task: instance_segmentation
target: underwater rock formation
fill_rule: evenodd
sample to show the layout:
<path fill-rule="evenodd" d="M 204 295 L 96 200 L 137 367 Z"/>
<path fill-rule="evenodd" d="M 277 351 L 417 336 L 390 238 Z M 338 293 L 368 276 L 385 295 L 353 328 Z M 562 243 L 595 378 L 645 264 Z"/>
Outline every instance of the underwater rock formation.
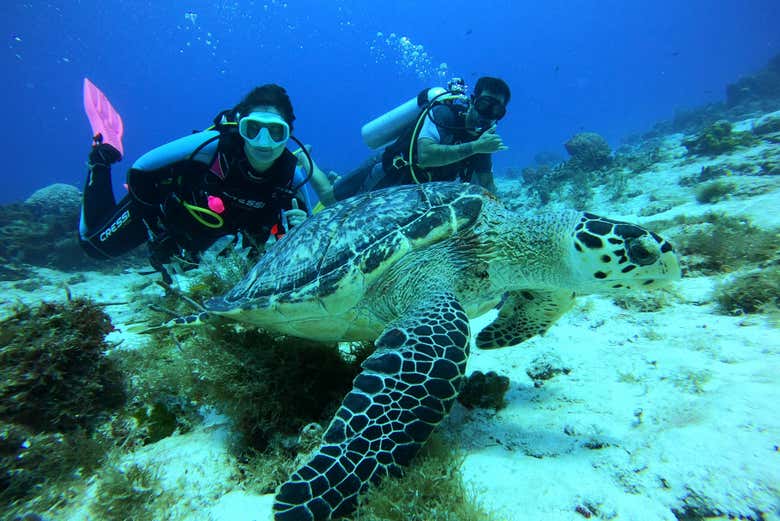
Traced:
<path fill-rule="evenodd" d="M 610 163 L 611 154 L 611 150 L 609 145 L 603 137 L 596 133 L 587 132 L 577 134 L 565 143 L 565 147 L 571 158 L 569 162 L 571 166 L 586 170 L 596 170 L 606 166 Z"/>
<path fill-rule="evenodd" d="M 692 137 L 683 140 L 682 143 L 691 154 L 710 156 L 714 156 L 729 152 L 741 146 L 748 146 L 754 143 L 755 139 L 753 135 L 749 132 L 734 132 L 732 124 L 728 121 L 724 120 L 720 120 L 707 127 L 703 131 Z"/>
<path fill-rule="evenodd" d="M 780 53 L 769 61 L 768 66 L 752 75 L 741 78 L 734 83 L 726 86 L 726 101 L 709 103 L 698 107 L 677 110 L 671 120 L 663 121 L 656 123 L 651 131 L 643 134 L 641 138 L 649 138 L 681 132 L 690 134 L 701 131 L 705 127 L 725 118 L 734 121 L 754 116 L 758 113 L 775 111 L 780 109 Z"/>
<path fill-rule="evenodd" d="M 78 243 L 78 231 L 81 199 L 81 195 L 77 188 L 63 184 L 54 184 L 37 191 L 23 203 L 14 203 L 0 206 L 0 263 L 5 267 L 0 272 L 0 280 L 18 280 L 27 276 L 27 271 L 20 266 L 26 264 L 68 271 L 104 268 L 116 266 L 116 262 L 109 265 L 88 257 Z M 126 264 L 132 258 L 126 257 L 121 264 Z"/>
<path fill-rule="evenodd" d="M 772 106 L 776 106 L 780 101 L 780 54 L 776 54 L 769 62 L 765 68 L 752 75 L 741 78 L 734 83 L 726 86 L 726 104 L 729 108 L 741 105 L 752 105 L 758 108 L 765 108 L 767 101 Z"/>
<path fill-rule="evenodd" d="M 542 166 L 542 165 L 551 166 L 558 164 L 564 161 L 563 156 L 557 152 L 551 151 L 540 151 L 534 155 L 534 160 L 536 164 Z"/>
<path fill-rule="evenodd" d="M 526 370 L 526 374 L 533 380 L 536 387 L 543 385 L 543 381 L 548 380 L 560 374 L 570 374 L 571 368 L 567 367 L 557 355 L 553 353 L 544 353 L 533 360 L 531 364 Z"/>
<path fill-rule="evenodd" d="M 505 396 L 510 386 L 510 381 L 508 377 L 500 375 L 493 371 L 483 373 L 480 371 L 475 371 L 465 379 L 461 392 L 457 399 L 461 404 L 470 409 L 475 407 L 499 410 L 506 406 Z"/>
<path fill-rule="evenodd" d="M 760 136 L 780 132 L 780 110 L 766 115 L 758 119 L 755 123 L 752 129 L 753 134 Z"/>
<path fill-rule="evenodd" d="M 29 206 L 41 215 L 50 214 L 54 215 L 56 214 L 69 215 L 80 208 L 81 200 L 81 193 L 75 186 L 61 183 L 56 183 L 40 189 L 36 191 L 25 201 L 25 205 Z"/>

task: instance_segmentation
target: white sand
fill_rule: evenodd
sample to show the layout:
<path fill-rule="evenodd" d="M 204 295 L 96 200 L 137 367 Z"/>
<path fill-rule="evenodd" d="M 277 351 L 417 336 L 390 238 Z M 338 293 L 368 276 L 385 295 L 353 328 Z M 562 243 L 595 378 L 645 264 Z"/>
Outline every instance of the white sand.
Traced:
<path fill-rule="evenodd" d="M 759 509 L 767 520 L 780 520 L 780 333 L 764 316 L 729 317 L 715 313 L 711 292 L 719 277 L 685 278 L 672 289 L 671 304 L 655 312 L 628 312 L 602 296 L 585 297 L 543 337 L 537 337 L 520 346 L 492 351 L 473 350 L 468 370 L 496 371 L 511 378 L 507 407 L 497 413 L 480 410 L 467 411 L 458 404 L 442 428 L 455 434 L 467 456 L 462 470 L 466 482 L 487 508 L 506 520 L 581 520 L 577 506 L 589 508 L 597 519 L 646 520 L 675 520 L 673 509 L 682 510 L 684 502 L 704 514 L 718 509 L 723 515 L 754 516 Z M 157 469 L 166 491 L 179 499 L 166 516 L 174 520 L 270 520 L 272 496 L 255 496 L 240 490 L 234 460 L 228 451 L 228 426 L 216 422 L 143 448 L 125 458 Z M 780 178 L 730 176 L 743 193 L 712 206 L 696 203 L 692 187 L 680 187 L 676 182 L 684 175 L 696 174 L 707 164 L 755 161 L 766 145 L 728 156 L 685 164 L 679 151 L 681 135 L 669 136 L 666 162 L 631 180 L 629 186 L 642 192 L 631 200 L 612 204 L 598 192 L 591 210 L 604 215 L 642 221 L 701 214 L 714 209 L 751 217 L 757 225 L 780 226 Z M 87 273 L 87 281 L 69 285 L 73 295 L 88 295 L 100 301 L 130 301 L 134 285 L 144 278 L 134 274 L 115 276 Z M 13 289 L 13 283 L 2 282 L 4 314 L 16 299 L 33 304 L 41 299 L 63 299 L 65 274 L 38 269 L 39 279 L 48 283 L 33 293 Z M 536 358 L 554 354 L 571 373 L 556 376 L 537 389 L 525 371 Z M 133 320 L 129 305 L 107 307 L 119 330 L 108 339 L 133 348 L 144 341 L 125 332 L 125 324 Z M 90 496 L 86 494 L 65 511 L 50 514 L 52 519 L 82 519 Z M 636 218 L 652 194 L 657 201 L 674 201 L 674 207 L 658 215 Z M 752 194 L 746 189 L 759 184 L 764 193 Z M 507 180 L 498 186 L 509 192 Z"/>

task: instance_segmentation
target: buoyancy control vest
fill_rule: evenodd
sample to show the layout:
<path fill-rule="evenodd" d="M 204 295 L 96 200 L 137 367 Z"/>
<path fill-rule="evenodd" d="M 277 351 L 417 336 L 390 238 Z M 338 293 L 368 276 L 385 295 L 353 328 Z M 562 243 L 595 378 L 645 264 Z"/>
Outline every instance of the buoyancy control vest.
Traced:
<path fill-rule="evenodd" d="M 385 149 L 382 155 L 382 166 L 386 175 L 376 188 L 401 184 L 432 181 L 449 181 L 457 179 L 466 182 L 470 181 L 476 165 L 485 159 L 478 156 L 473 156 L 449 165 L 423 169 L 418 166 L 417 142 L 423 123 L 407 127 L 402 135 Z M 463 106 L 449 103 L 436 103 L 427 109 L 423 117 L 428 118 L 436 125 L 440 133 L 448 137 L 447 144 L 459 144 L 477 139 L 467 131 Z"/>
<path fill-rule="evenodd" d="M 280 227 L 282 211 L 289 209 L 296 189 L 296 172 L 297 158 L 286 148 L 282 154 L 262 176 L 250 176 L 251 167 L 243 151 L 243 140 L 238 133 L 229 128 L 216 130 L 208 130 L 184 137 L 150 151 L 137 160 L 128 173 L 128 189 L 144 210 L 146 224 L 152 243 L 157 238 L 172 238 L 178 247 L 190 251 L 203 251 L 218 237 L 241 230 L 263 243 L 275 225 Z M 305 209 L 305 200 L 298 205 Z"/>

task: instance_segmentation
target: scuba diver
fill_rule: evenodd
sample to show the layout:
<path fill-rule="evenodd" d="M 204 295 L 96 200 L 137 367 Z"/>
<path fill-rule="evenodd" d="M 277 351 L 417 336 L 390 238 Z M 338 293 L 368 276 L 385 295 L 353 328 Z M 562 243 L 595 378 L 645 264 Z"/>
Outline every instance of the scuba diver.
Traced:
<path fill-rule="evenodd" d="M 449 83 L 448 90 L 437 88 L 423 90 L 417 97 L 365 125 L 362 130 L 364 141 L 372 148 L 386 147 L 383 152 L 370 158 L 355 170 L 337 179 L 332 186 L 334 199 L 339 200 L 361 193 L 391 186 L 432 181 L 452 181 L 457 179 L 479 185 L 496 193 L 492 169 L 492 153 L 508 149 L 496 129 L 497 122 L 504 117 L 511 95 L 509 87 L 501 78 L 481 77 L 476 84 L 471 98 L 465 96 L 466 86 L 462 79 L 456 78 Z"/>
<path fill-rule="evenodd" d="M 148 244 L 150 263 L 170 283 L 171 278 L 164 264 L 175 263 L 183 269 L 196 267 L 201 253 L 223 236 L 239 234 L 258 253 L 271 235 L 281 236 L 286 230 L 303 222 L 317 201 L 306 182 L 314 175 L 324 175 L 310 163 L 307 175 L 296 169 L 298 158 L 286 148 L 292 132 L 294 118 L 293 107 L 285 89 L 273 83 L 256 87 L 235 107 L 218 115 L 209 129 L 176 140 L 152 150 L 135 161 L 127 175 L 127 195 L 116 204 L 111 184 L 111 166 L 122 158 L 122 120 L 105 97 L 89 80 L 85 79 L 85 105 L 95 137 L 88 163 L 88 173 L 84 191 L 79 233 L 81 246 L 92 258 L 107 259 L 117 257 L 144 243 Z M 301 146 L 301 152 L 310 160 L 307 151 Z"/>

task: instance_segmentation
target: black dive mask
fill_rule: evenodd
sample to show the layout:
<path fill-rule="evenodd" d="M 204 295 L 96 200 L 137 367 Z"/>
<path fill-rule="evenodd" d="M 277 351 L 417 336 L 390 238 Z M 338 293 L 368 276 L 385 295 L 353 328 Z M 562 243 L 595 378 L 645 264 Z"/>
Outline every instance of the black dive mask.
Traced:
<path fill-rule="evenodd" d="M 479 96 L 473 99 L 473 107 L 481 119 L 496 121 L 504 117 L 506 110 L 505 105 L 499 100 L 491 96 Z"/>

